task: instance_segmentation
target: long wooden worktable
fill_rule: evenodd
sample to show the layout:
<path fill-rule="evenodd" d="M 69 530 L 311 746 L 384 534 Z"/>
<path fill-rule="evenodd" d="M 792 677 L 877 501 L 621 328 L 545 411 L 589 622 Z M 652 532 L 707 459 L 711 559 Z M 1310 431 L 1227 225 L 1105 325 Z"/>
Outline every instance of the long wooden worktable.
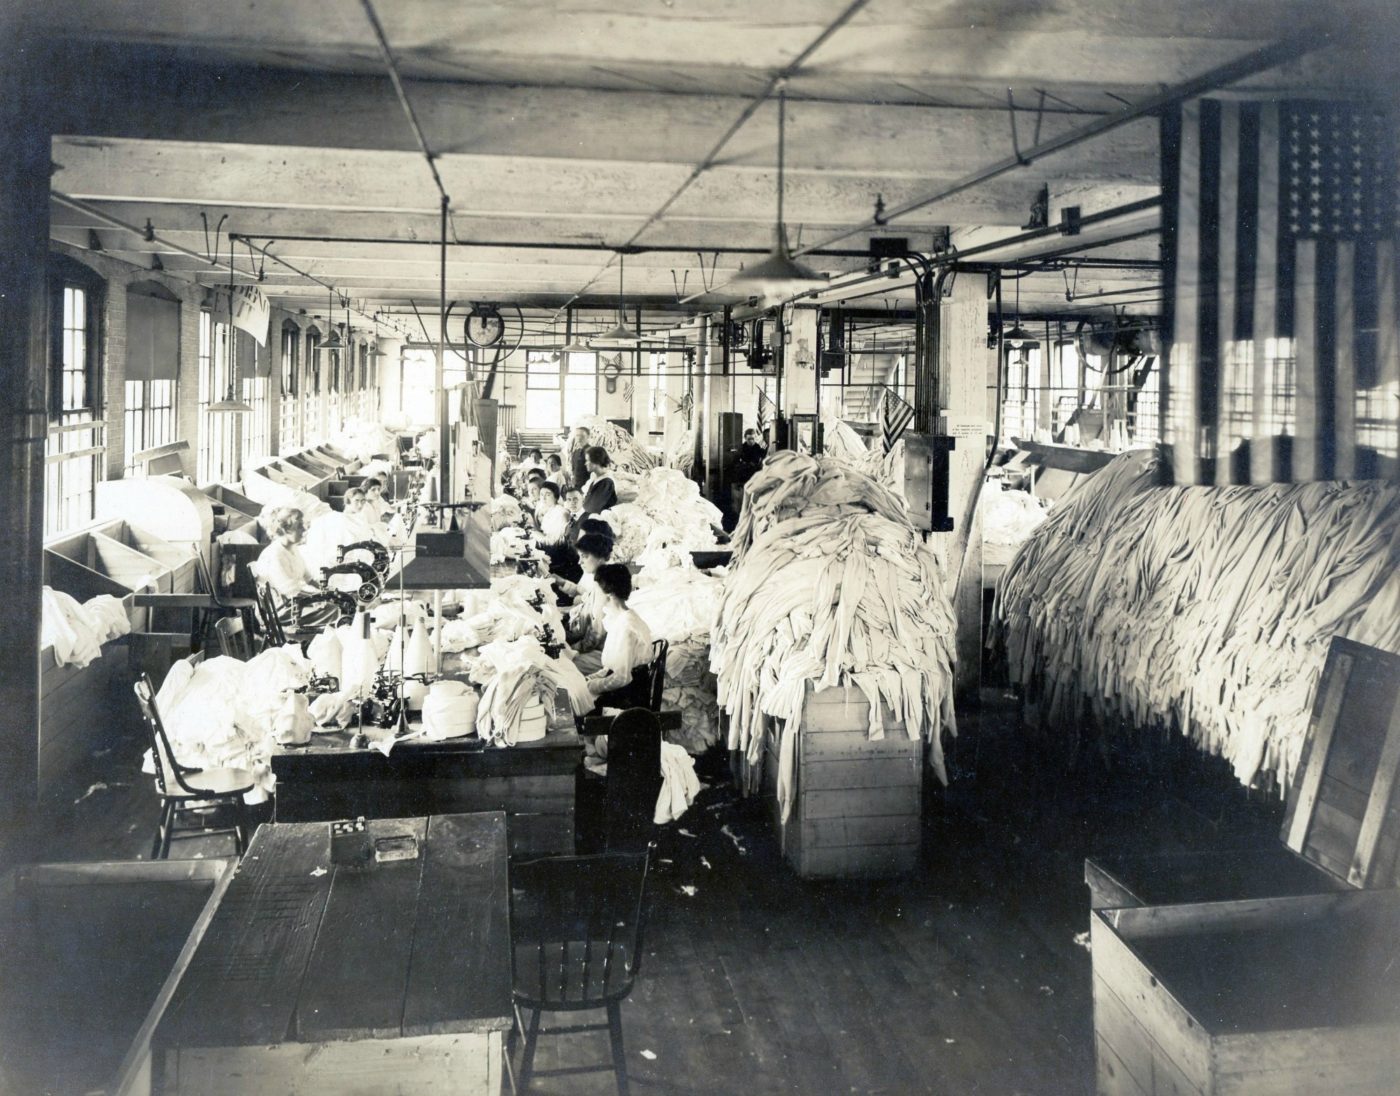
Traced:
<path fill-rule="evenodd" d="M 297 1093 L 301 1096 L 353 1096 L 390 1093 L 499 1095 L 501 1088 L 503 1033 L 511 1027 L 512 1011 L 506 820 L 499 812 L 374 821 L 368 824 L 367 850 L 389 839 L 414 838 L 411 858 L 336 864 L 328 824 L 265 825 L 258 830 L 151 1040 L 157 1089 L 169 1096 L 245 1096 L 249 1093 Z"/>
<path fill-rule="evenodd" d="M 314 736 L 311 746 L 279 749 L 270 758 L 276 781 L 275 819 L 278 823 L 317 821 L 362 817 L 369 819 L 480 811 L 504 811 L 508 820 L 511 853 L 569 854 L 574 851 L 574 781 L 583 753 L 582 739 L 571 727 L 553 730 L 543 739 L 506 748 L 491 747 L 475 736 L 441 741 L 410 739 L 395 745 L 388 757 L 375 748 L 351 749 L 348 733 Z"/>

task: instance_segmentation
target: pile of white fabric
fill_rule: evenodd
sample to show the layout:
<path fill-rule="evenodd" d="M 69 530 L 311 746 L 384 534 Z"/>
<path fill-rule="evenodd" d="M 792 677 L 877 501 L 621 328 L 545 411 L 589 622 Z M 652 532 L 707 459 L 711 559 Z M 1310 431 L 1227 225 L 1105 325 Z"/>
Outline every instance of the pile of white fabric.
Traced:
<path fill-rule="evenodd" d="M 339 432 L 329 438 L 329 445 L 337 451 L 352 457 L 362 465 L 368 465 L 378 453 L 393 456 L 397 454 L 397 436 L 383 427 L 380 423 L 356 419 L 346 421 Z"/>
<path fill-rule="evenodd" d="M 553 711 L 555 694 L 561 688 L 567 692 L 571 709 L 576 716 L 588 712 L 595 704 L 584 675 L 567 659 L 550 659 L 535 638 L 523 637 L 512 641 L 491 643 L 483 647 L 468 669 L 471 680 L 484 686 L 477 717 L 477 734 L 485 740 L 514 744 L 516 730 L 527 705 L 537 701 L 548 712 Z"/>
<path fill-rule="evenodd" d="M 941 741 L 943 731 L 955 732 L 952 698 L 955 624 L 938 561 L 908 520 L 898 499 L 874 480 L 841 461 L 784 452 L 772 456 L 745 487 L 745 503 L 736 537 L 736 560 L 727 577 L 712 638 L 711 665 L 718 679 L 718 701 L 730 716 L 729 748 L 742 750 L 756 770 L 763 750 L 765 715 L 785 721 L 780 752 L 779 797 L 785 814 L 790 808 L 795 740 L 808 690 L 853 685 L 871 702 L 870 737 L 881 738 L 880 702 L 887 704 L 910 737 L 929 741 L 931 762 L 940 779 L 945 779 Z"/>
<path fill-rule="evenodd" d="M 550 580 L 523 575 L 514 575 L 493 581 L 489 598 L 475 599 L 480 607 L 476 612 L 443 625 L 442 650 L 454 652 L 498 641 L 511 641 L 528 636 L 540 637 L 548 628 L 556 642 L 564 642 L 565 628 Z"/>
<path fill-rule="evenodd" d="M 598 515 L 612 527 L 615 535 L 612 558 L 616 562 L 634 561 L 646 551 L 673 548 L 684 552 L 710 550 L 716 547 L 715 528 L 722 523 L 722 513 L 700 494 L 699 485 L 674 468 L 655 468 L 638 478 L 634 502 L 622 502 Z"/>
<path fill-rule="evenodd" d="M 302 489 L 273 479 L 271 471 L 245 469 L 241 481 L 242 493 L 263 508 L 259 522 L 275 507 L 290 506 L 299 510 L 308 525 L 317 518 L 331 511 L 328 504 Z"/>
<path fill-rule="evenodd" d="M 250 803 L 265 800 L 274 783 L 268 759 L 275 745 L 274 726 L 289 692 L 307 685 L 312 667 L 296 645 L 264 650 L 248 662 L 220 656 L 200 662 L 197 666 L 183 659 L 172 666 L 155 700 L 176 761 L 204 768 L 239 768 L 253 773 L 256 787 L 245 797 Z M 145 762 L 146 772 L 154 772 L 149 750 Z"/>
<path fill-rule="evenodd" d="M 508 527 L 520 527 L 524 521 L 523 511 L 519 503 L 513 496 L 504 494 L 493 497 L 486 506 L 492 531 L 500 531 Z"/>
<path fill-rule="evenodd" d="M 41 622 L 41 648 L 51 648 L 56 666 L 74 664 L 81 668 L 101 657 L 101 645 L 131 632 L 130 621 L 120 599 L 109 595 L 98 595 L 81 604 L 68 594 L 44 585 L 42 589 Z"/>
<path fill-rule="evenodd" d="M 994 615 L 994 638 L 1005 644 L 1012 681 L 1032 687 L 1051 721 L 1075 721 L 1091 710 L 1102 719 L 1174 726 L 1206 751 L 1226 757 L 1244 784 L 1272 771 L 1285 791 L 1295 774 L 1310 715 L 1311 698 L 1333 635 L 1400 652 L 1400 487 L 1380 482 L 1158 487 L 1161 460 L 1154 451 L 1125 453 L 1062 499 L 1021 549 L 1001 579 Z"/>
<path fill-rule="evenodd" d="M 517 560 L 529 554 L 532 546 L 523 528 L 507 526 L 490 533 L 489 542 L 489 563 L 494 564 L 502 564 L 510 560 Z"/>
<path fill-rule="evenodd" d="M 604 418 L 595 415 L 582 417 L 575 425 L 589 429 L 589 446 L 600 446 L 607 451 L 615 470 L 638 475 L 658 465 L 657 458 L 636 441 L 631 433 Z M 562 455 L 565 468 L 569 468 L 574 448 L 572 434 Z"/>
<path fill-rule="evenodd" d="M 655 552 L 643 557 L 643 567 L 628 606 L 644 620 L 655 639 L 666 639 L 669 644 L 662 709 L 681 711 L 682 725 L 679 731 L 666 731 L 667 739 L 698 755 L 719 739 L 719 726 L 716 681 L 709 665 L 710 637 L 715 608 L 722 594 L 722 581 L 695 569 L 688 554 Z"/>
<path fill-rule="evenodd" d="M 983 560 L 986 565 L 1007 566 L 1020 546 L 1046 518 L 1048 511 L 1047 505 L 1027 492 L 1019 490 L 1002 489 L 990 483 L 984 489 L 981 502 L 983 525 Z"/>
<path fill-rule="evenodd" d="M 693 426 L 682 431 L 678 431 L 666 447 L 665 454 L 665 465 L 688 476 L 693 468 L 697 435 L 697 431 Z"/>
<path fill-rule="evenodd" d="M 883 453 L 883 445 L 878 436 L 868 441 L 832 412 L 825 412 L 822 417 L 824 455 L 848 464 L 885 486 L 902 499 L 904 456 L 904 443 L 902 439 L 896 442 L 888 454 Z"/>

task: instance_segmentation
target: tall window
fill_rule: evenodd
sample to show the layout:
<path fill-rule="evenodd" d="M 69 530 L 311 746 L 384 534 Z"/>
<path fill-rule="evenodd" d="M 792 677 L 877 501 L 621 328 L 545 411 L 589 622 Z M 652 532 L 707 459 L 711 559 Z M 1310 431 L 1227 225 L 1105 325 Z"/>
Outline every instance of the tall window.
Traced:
<path fill-rule="evenodd" d="M 1041 378 L 1042 354 L 1040 344 L 1007 348 L 1006 385 L 1002 413 L 1002 434 L 1001 443 L 1009 445 L 1012 438 L 1033 439 L 1040 418 Z"/>
<path fill-rule="evenodd" d="M 245 336 L 239 343 L 240 351 L 239 356 L 242 397 L 253 409 L 242 417 L 242 464 L 246 466 L 255 461 L 270 456 L 271 411 L 270 388 L 270 377 L 261 374 L 262 350 L 251 336 Z M 248 352 L 242 352 L 245 345 Z"/>
<path fill-rule="evenodd" d="M 665 376 L 666 362 L 666 354 L 653 352 L 650 357 L 648 372 L 648 387 L 649 431 L 653 433 L 663 432 L 666 406 L 666 380 Z"/>
<path fill-rule="evenodd" d="M 561 418 L 562 360 L 556 362 L 550 352 L 530 351 L 527 355 L 526 369 L 525 424 L 526 429 L 559 429 L 563 423 Z"/>
<path fill-rule="evenodd" d="M 134 470 L 133 458 L 135 454 L 158 446 L 170 444 L 176 440 L 175 400 L 176 380 L 130 381 L 125 381 L 125 408 L 124 421 L 125 457 L 124 468 L 129 473 Z"/>
<path fill-rule="evenodd" d="M 51 398 L 46 446 L 45 533 L 50 534 L 73 528 L 93 519 L 96 481 L 101 477 L 104 452 L 104 425 L 98 418 L 100 389 L 99 352 L 103 282 L 89 268 L 60 256 L 52 256 L 50 286 L 50 342 Z"/>
<path fill-rule="evenodd" d="M 199 331 L 199 387 L 198 400 L 200 427 L 200 442 L 197 460 L 198 483 L 235 483 L 239 472 L 237 436 L 237 419 L 234 415 L 209 411 L 209 405 L 223 399 L 229 394 L 230 372 L 228 349 L 229 329 L 227 322 L 215 322 L 208 311 L 201 311 Z"/>
<path fill-rule="evenodd" d="M 312 327 L 307 330 L 305 338 L 305 359 L 306 367 L 304 375 L 308 381 L 305 399 L 303 444 L 310 445 L 323 441 L 321 418 L 321 375 L 322 363 L 319 351 L 320 337 L 319 329 Z"/>
<path fill-rule="evenodd" d="M 283 324 L 281 336 L 281 365 L 280 372 L 281 394 L 281 411 L 279 437 L 281 451 L 290 451 L 300 445 L 302 422 L 299 388 L 298 366 L 299 362 L 300 332 L 294 323 L 288 321 Z"/>

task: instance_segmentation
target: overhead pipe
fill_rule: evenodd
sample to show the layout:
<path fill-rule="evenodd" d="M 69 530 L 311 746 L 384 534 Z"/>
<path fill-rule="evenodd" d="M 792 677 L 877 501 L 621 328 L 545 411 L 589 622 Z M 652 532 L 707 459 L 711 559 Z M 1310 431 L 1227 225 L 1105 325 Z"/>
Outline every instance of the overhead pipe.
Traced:
<path fill-rule="evenodd" d="M 139 227 L 115 217 L 88 203 L 54 190 L 50 195 L 51 200 L 109 225 L 132 233 L 144 239 L 217 268 L 217 260 L 164 238 L 154 231 Z M 350 299 L 349 294 L 343 293 L 333 285 L 292 265 L 259 245 L 254 244 L 242 235 L 231 232 L 227 234 L 230 241 L 242 240 L 272 260 L 343 299 Z M 372 315 L 361 308 L 353 307 L 353 311 L 375 324 L 386 323 L 377 315 Z M 256 271 L 249 270 L 248 275 L 256 279 Z M 396 324 L 387 325 L 397 328 Z"/>
<path fill-rule="evenodd" d="M 895 220 L 1056 153 L 1064 151 L 1126 124 L 1257 73 L 1295 59 L 1331 43 L 1327 32 L 1315 31 L 1309 34 L 1294 36 L 1258 48 L 1119 111 L 1090 122 L 977 170 L 927 196 L 917 199 L 884 213 L 879 221 L 872 220 L 829 236 L 808 247 L 796 249 L 794 257 L 832 245 L 860 233 L 875 230 Z"/>
<path fill-rule="evenodd" d="M 643 244 L 613 245 L 604 243 L 521 241 L 471 240 L 453 239 L 449 246 L 464 248 L 611 252 L 619 254 L 677 253 L 748 254 L 767 255 L 772 248 L 766 247 L 671 245 Z M 437 240 L 388 237 L 316 235 L 281 235 L 276 238 L 284 242 L 346 243 L 353 244 L 437 246 Z M 868 258 L 868 249 L 848 248 L 817 252 L 818 256 L 838 258 Z"/>

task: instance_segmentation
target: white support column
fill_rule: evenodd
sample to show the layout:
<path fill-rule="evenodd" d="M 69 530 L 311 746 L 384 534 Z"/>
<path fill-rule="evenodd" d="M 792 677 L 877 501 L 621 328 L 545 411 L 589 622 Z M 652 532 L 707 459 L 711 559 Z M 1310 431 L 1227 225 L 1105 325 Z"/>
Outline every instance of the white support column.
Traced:
<path fill-rule="evenodd" d="M 938 538 L 947 542 L 948 583 L 957 622 L 955 689 L 959 695 L 976 701 L 981 669 L 983 587 L 980 496 L 985 466 L 986 440 L 993 427 L 987 416 L 987 383 L 994 352 L 987 349 L 987 277 L 960 272 L 954 281 L 951 296 L 942 301 L 939 328 L 939 432 L 955 436 L 958 442 L 950 457 L 949 511 L 955 523 L 952 534 Z"/>

